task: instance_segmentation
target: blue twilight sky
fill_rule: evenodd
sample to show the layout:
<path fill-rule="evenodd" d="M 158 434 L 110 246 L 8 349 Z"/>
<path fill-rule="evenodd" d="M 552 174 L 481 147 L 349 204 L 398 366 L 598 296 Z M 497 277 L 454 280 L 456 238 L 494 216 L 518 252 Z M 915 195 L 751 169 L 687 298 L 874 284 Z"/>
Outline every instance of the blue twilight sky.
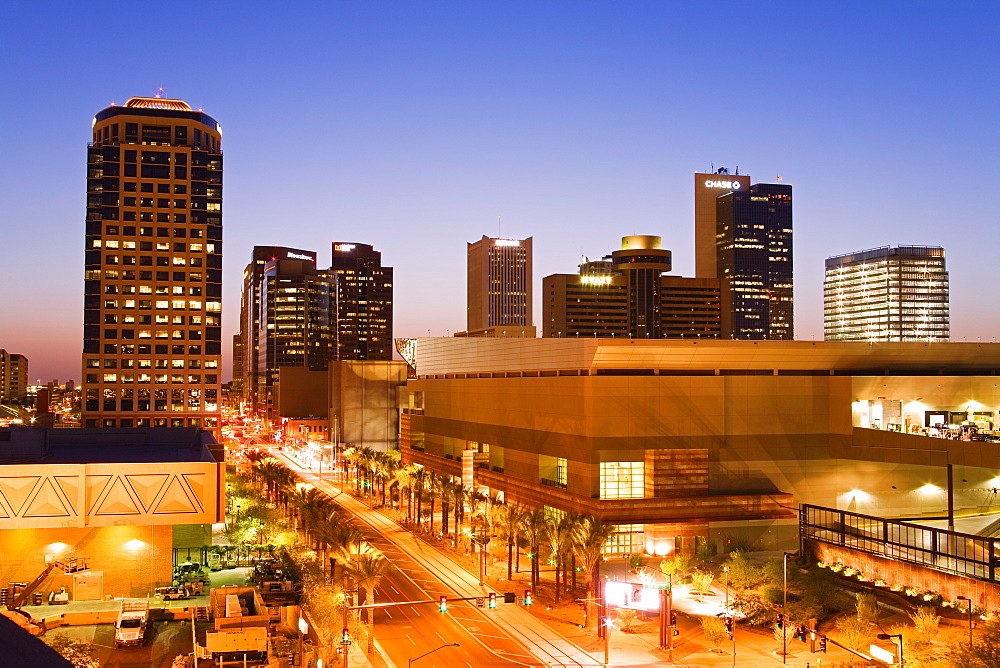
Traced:
<path fill-rule="evenodd" d="M 447 335 L 465 327 L 465 244 L 500 228 L 504 237 L 535 237 L 535 295 L 543 275 L 574 272 L 581 255 L 600 256 L 616 248 L 624 234 L 657 234 L 674 253 L 674 274 L 693 275 L 693 172 L 724 165 L 766 182 L 780 175 L 794 186 L 796 337 L 822 339 L 822 278 L 824 257 L 889 244 L 944 245 L 951 274 L 953 340 L 995 339 L 996 248 L 1000 247 L 996 181 L 987 162 L 997 153 L 1000 62 L 996 47 L 1000 3 L 992 2 L 689 3 L 673 2 L 69 2 L 7 2 L 0 27 L 4 146 L 0 156 L 5 284 L 0 312 L 0 348 L 28 355 L 31 379 L 80 379 L 86 144 L 93 114 L 110 104 L 163 89 L 220 120 L 225 132 L 225 341 L 236 331 L 241 274 L 253 245 L 277 244 L 316 250 L 326 266 L 332 240 L 371 242 L 395 270 L 395 335 Z"/>

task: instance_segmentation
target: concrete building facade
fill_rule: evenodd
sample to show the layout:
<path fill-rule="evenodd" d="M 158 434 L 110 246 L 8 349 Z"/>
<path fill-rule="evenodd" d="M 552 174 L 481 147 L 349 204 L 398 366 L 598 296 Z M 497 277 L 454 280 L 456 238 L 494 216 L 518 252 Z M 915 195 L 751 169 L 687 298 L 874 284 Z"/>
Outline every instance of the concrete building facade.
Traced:
<path fill-rule="evenodd" d="M 474 336 L 480 332 L 493 336 L 502 334 L 503 328 L 509 328 L 513 331 L 530 331 L 530 336 L 534 338 L 532 310 L 533 306 L 532 237 L 522 240 L 491 238 L 484 235 L 481 239 L 467 245 L 467 335 Z"/>
<path fill-rule="evenodd" d="M 670 251 L 663 249 L 660 237 L 643 235 L 623 237 L 622 248 L 599 260 L 583 262 L 578 274 L 556 274 L 543 278 L 543 337 L 613 336 L 631 338 L 729 338 L 728 311 L 720 281 L 714 278 L 696 279 L 666 275 L 672 268 Z"/>
<path fill-rule="evenodd" d="M 982 506 L 982 493 L 1000 473 L 1000 444 L 939 438 L 963 431 L 961 423 L 978 422 L 982 434 L 993 434 L 1000 423 L 1000 395 L 994 378 L 1000 371 L 1000 346 L 988 344 L 885 344 L 761 341 L 584 339 L 417 339 L 416 377 L 407 383 L 401 430 L 402 458 L 446 475 L 468 478 L 460 463 L 473 450 L 475 483 L 533 505 L 594 514 L 623 526 L 613 546 L 657 552 L 692 548 L 694 535 L 716 539 L 739 536 L 767 547 L 790 546 L 796 533 L 795 506 L 806 503 L 890 516 L 940 515 L 948 501 L 941 490 L 950 489 L 956 513 L 970 512 Z M 948 486 L 949 465 L 957 484 Z"/>
<path fill-rule="evenodd" d="M 129 597 L 150 595 L 155 587 L 171 584 L 174 548 L 199 548 L 211 540 L 210 524 L 224 521 L 224 468 L 221 449 L 207 431 L 189 429 L 0 429 L 0 583 L 30 581 L 43 570 L 46 556 L 58 559 L 85 558 L 90 568 L 83 583 L 76 576 L 54 573 L 43 586 L 48 591 L 65 585 L 75 598 L 102 598 L 106 594 Z"/>
<path fill-rule="evenodd" d="M 28 398 L 28 359 L 22 354 L 12 353 L 0 348 L 0 402 L 7 403 L 24 403 Z"/>
<path fill-rule="evenodd" d="M 218 427 L 220 393 L 222 265 L 222 174 L 221 127 L 214 119 L 179 100 L 133 97 L 123 106 L 110 106 L 95 115 L 91 145 L 87 149 L 87 205 L 85 241 L 83 376 L 82 424 L 87 427 Z"/>

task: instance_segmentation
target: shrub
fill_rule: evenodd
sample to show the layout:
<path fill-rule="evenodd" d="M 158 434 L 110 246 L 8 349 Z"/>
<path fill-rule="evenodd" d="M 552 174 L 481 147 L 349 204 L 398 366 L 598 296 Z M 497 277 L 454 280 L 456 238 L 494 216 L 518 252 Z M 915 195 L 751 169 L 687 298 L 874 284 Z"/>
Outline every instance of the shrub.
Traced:
<path fill-rule="evenodd" d="M 717 555 L 718 551 L 717 543 L 702 538 L 697 544 L 695 554 L 696 558 L 701 562 L 707 561 Z"/>
<path fill-rule="evenodd" d="M 724 621 L 718 617 L 703 617 L 700 622 L 703 631 L 708 639 L 717 648 L 721 646 L 722 642 L 728 638 L 728 634 L 726 630 Z"/>
<path fill-rule="evenodd" d="M 874 595 L 866 592 L 859 592 L 856 596 L 856 602 L 857 618 L 861 621 L 870 624 L 876 622 L 879 616 L 880 611 L 878 603 Z"/>
<path fill-rule="evenodd" d="M 782 605 L 784 598 L 784 591 L 782 587 L 774 584 L 769 584 L 761 587 L 760 592 L 761 597 L 766 601 L 774 605 Z"/>
<path fill-rule="evenodd" d="M 756 565 L 742 552 L 732 552 L 724 564 L 729 570 L 729 584 L 739 590 L 746 590 L 755 587 L 764 581 L 764 574 L 762 569 Z"/>

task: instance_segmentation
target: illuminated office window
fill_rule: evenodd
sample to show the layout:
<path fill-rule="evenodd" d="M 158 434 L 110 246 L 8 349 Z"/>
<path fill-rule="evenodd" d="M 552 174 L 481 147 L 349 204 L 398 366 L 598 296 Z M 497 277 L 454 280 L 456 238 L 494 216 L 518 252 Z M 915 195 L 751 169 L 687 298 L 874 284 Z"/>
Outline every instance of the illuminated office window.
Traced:
<path fill-rule="evenodd" d="M 600 462 L 600 499 L 617 499 L 640 498 L 644 497 L 644 462 Z"/>

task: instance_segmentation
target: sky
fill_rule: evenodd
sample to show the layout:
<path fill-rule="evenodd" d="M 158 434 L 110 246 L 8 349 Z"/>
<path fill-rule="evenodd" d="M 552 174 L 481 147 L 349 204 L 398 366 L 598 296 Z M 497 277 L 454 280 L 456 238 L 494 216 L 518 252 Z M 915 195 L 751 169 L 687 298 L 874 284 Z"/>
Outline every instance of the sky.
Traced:
<path fill-rule="evenodd" d="M 319 251 L 319 266 L 328 266 L 332 241 L 372 243 L 395 270 L 394 336 L 446 336 L 465 328 L 465 245 L 485 235 L 534 239 L 535 321 L 540 324 L 539 286 L 544 275 L 575 272 L 582 255 L 598 257 L 618 248 L 622 235 L 657 234 L 674 254 L 674 275 L 693 276 L 693 173 L 724 165 L 763 183 L 781 179 L 794 187 L 795 331 L 798 339 L 822 339 L 822 283 L 825 257 L 886 245 L 943 245 L 951 277 L 952 340 L 996 340 L 999 318 L 991 290 L 998 275 L 993 249 L 1000 247 L 998 183 L 987 167 L 999 148 L 1000 62 L 995 46 L 1000 4 L 987 2 L 692 3 L 670 2 L 260 2 L 7 2 L 0 28 L 1 121 L 6 133 L 0 158 L 4 284 L 0 305 L 0 348 L 28 356 L 30 379 L 80 380 L 86 149 L 95 112 L 162 89 L 217 118 L 224 130 L 224 380 L 229 378 L 230 339 L 237 329 L 241 275 L 254 245 L 280 245 Z"/>

